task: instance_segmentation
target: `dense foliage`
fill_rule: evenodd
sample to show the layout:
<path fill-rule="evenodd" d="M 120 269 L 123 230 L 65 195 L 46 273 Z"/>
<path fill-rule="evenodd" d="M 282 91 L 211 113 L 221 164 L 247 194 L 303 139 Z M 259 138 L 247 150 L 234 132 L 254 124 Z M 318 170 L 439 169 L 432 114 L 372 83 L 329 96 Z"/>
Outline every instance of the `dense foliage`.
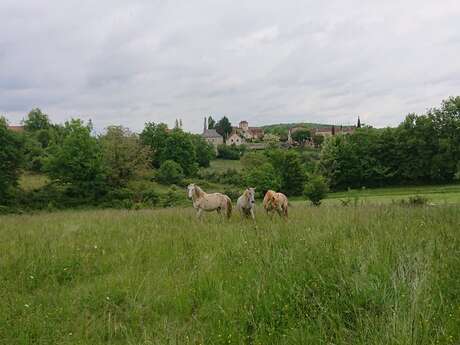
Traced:
<path fill-rule="evenodd" d="M 19 176 L 22 159 L 22 141 L 18 135 L 8 129 L 6 120 L 0 116 L 0 204 L 8 202 L 7 197 L 12 188 L 16 186 Z"/>
<path fill-rule="evenodd" d="M 217 146 L 217 157 L 222 159 L 235 160 L 239 160 L 241 157 L 246 151 L 246 147 L 245 145 L 241 145 L 237 146 L 234 144 L 230 145 L 222 144 Z"/>
<path fill-rule="evenodd" d="M 329 189 L 326 180 L 323 176 L 314 174 L 316 175 L 310 175 L 304 189 L 304 196 L 309 200 L 310 200 L 313 205 L 318 206 L 321 204 L 321 200 L 325 198 Z"/>
<path fill-rule="evenodd" d="M 191 176 L 195 175 L 199 167 L 208 167 L 210 162 L 215 157 L 214 148 L 198 135 L 195 135 L 185 132 L 178 128 L 170 131 L 165 124 L 156 124 L 151 122 L 146 124 L 140 136 L 141 143 L 151 148 L 151 159 L 153 168 L 159 168 L 165 160 L 172 160 L 181 165 L 182 169 L 186 176 Z"/>
<path fill-rule="evenodd" d="M 424 115 L 409 114 L 404 122 L 396 128 L 389 128 L 382 130 L 367 128 L 361 128 L 351 135 L 338 135 L 325 142 L 321 153 L 320 170 L 329 180 L 332 187 L 341 189 L 350 187 L 371 186 L 379 186 L 395 184 L 420 183 L 445 183 L 452 182 L 458 172 L 460 159 L 460 96 L 444 101 L 440 109 L 431 109 Z"/>
<path fill-rule="evenodd" d="M 45 169 L 51 178 L 58 183 L 69 185 L 75 194 L 80 194 L 91 195 L 95 197 L 99 197 L 105 188 L 106 178 L 106 172 L 103 160 L 102 149 L 96 138 L 91 135 L 92 128 L 90 124 L 85 125 L 81 120 L 72 120 L 65 123 L 65 129 L 66 135 L 61 145 L 56 144 L 50 147 L 49 154 L 45 163 Z"/>
<path fill-rule="evenodd" d="M 172 160 L 167 160 L 162 163 L 156 174 L 156 180 L 161 183 L 166 185 L 173 184 L 178 184 L 184 177 L 184 173 L 181 165 Z"/>
<path fill-rule="evenodd" d="M 120 126 L 112 126 L 107 128 L 106 133 L 100 137 L 100 143 L 102 150 L 103 163 L 106 170 L 106 176 L 108 184 L 113 187 L 118 187 L 125 186 L 131 179 L 148 169 L 150 163 L 151 153 L 149 147 L 142 145 L 139 140 L 138 136 L 127 129 Z"/>

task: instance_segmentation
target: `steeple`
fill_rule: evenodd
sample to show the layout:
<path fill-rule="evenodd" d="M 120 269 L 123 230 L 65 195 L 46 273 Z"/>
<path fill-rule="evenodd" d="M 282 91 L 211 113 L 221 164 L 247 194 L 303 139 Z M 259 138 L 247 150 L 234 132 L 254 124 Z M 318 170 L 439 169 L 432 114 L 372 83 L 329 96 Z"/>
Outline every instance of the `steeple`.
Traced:
<path fill-rule="evenodd" d="M 207 129 L 207 119 L 205 115 L 204 120 L 204 128 L 203 133 L 205 133 Z"/>

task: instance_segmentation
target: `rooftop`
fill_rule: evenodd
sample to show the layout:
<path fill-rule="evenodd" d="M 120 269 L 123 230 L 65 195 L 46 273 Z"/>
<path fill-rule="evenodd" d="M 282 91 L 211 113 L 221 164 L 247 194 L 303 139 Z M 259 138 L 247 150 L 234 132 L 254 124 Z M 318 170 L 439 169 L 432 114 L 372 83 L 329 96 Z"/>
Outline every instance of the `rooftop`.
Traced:
<path fill-rule="evenodd" d="M 202 135 L 203 138 L 222 138 L 222 136 L 214 129 L 208 129 L 204 131 Z"/>

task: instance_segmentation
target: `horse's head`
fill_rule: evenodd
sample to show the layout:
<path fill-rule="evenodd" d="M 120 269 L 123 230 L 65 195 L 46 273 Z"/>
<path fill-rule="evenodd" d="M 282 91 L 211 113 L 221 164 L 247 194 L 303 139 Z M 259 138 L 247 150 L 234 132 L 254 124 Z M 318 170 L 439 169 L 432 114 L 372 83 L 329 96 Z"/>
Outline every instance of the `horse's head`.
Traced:
<path fill-rule="evenodd" d="M 192 183 L 187 186 L 187 194 L 188 198 L 192 198 L 195 188 L 195 184 Z"/>
<path fill-rule="evenodd" d="M 255 204 L 255 188 L 248 188 L 247 190 L 246 188 L 247 198 L 250 204 Z"/>

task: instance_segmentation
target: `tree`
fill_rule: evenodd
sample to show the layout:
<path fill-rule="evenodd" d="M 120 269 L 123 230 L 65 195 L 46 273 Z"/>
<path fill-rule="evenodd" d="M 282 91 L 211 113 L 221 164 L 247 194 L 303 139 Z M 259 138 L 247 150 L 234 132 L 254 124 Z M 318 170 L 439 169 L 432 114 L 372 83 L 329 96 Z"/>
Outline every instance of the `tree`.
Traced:
<path fill-rule="evenodd" d="M 281 191 L 289 195 L 300 195 L 302 194 L 306 177 L 299 154 L 294 151 L 285 151 L 277 149 L 268 153 L 270 159 L 281 180 Z"/>
<path fill-rule="evenodd" d="M 211 117 L 213 116 L 209 116 L 208 119 L 208 129 L 214 129 L 216 124 L 216 121 Z"/>
<path fill-rule="evenodd" d="M 279 190 L 281 186 L 281 181 L 274 168 L 271 164 L 267 162 L 261 165 L 250 168 L 245 171 L 245 179 L 247 186 L 250 186 L 256 189 L 256 191 L 259 195 L 263 195 L 269 190 Z"/>
<path fill-rule="evenodd" d="M 6 121 L 3 117 L 0 117 L 0 204 L 4 204 L 8 202 L 7 198 L 11 189 L 17 186 L 22 160 L 22 141 L 19 135 L 9 130 Z"/>
<path fill-rule="evenodd" d="M 196 157 L 197 162 L 200 167 L 209 167 L 210 165 L 211 160 L 215 158 L 215 150 L 213 146 L 207 142 L 199 135 L 192 135 L 191 137 L 194 147 L 195 147 Z"/>
<path fill-rule="evenodd" d="M 300 129 L 302 130 L 298 130 L 291 134 L 293 140 L 303 145 L 306 141 L 310 140 L 311 136 L 311 134 L 309 130 L 307 129 Z"/>
<path fill-rule="evenodd" d="M 357 128 L 361 128 L 361 123 L 360 118 L 358 115 Z"/>
<path fill-rule="evenodd" d="M 151 155 L 150 148 L 141 144 L 139 138 L 128 129 L 120 126 L 111 126 L 106 129 L 106 134 L 99 138 L 102 150 L 102 156 L 106 170 L 106 175 L 109 185 L 116 187 L 125 186 L 129 180 L 149 168 Z"/>
<path fill-rule="evenodd" d="M 324 140 L 324 136 L 320 135 L 314 135 L 312 139 L 315 146 L 317 148 L 321 147 L 322 143 L 323 145 Z"/>
<path fill-rule="evenodd" d="M 156 174 L 156 180 L 163 184 L 178 184 L 184 177 L 183 169 L 179 164 L 171 160 L 167 160 L 163 162 L 160 168 Z"/>
<path fill-rule="evenodd" d="M 192 176 L 198 171 L 198 167 L 195 148 L 193 144 L 189 134 L 185 133 L 181 130 L 173 130 L 168 136 L 164 144 L 161 156 L 161 162 L 168 160 L 172 160 L 181 165 L 183 171 L 186 176 Z"/>
<path fill-rule="evenodd" d="M 147 122 L 141 134 L 140 135 L 140 139 L 142 144 L 150 147 L 151 151 L 151 162 L 153 167 L 158 168 L 160 167 L 162 160 L 163 152 L 165 148 L 167 138 L 169 137 L 168 129 L 167 125 L 163 123 L 157 124 L 151 122 Z"/>
<path fill-rule="evenodd" d="M 39 108 L 33 108 L 29 113 L 26 120 L 23 120 L 24 128 L 26 131 L 30 132 L 49 129 L 51 126 L 48 115 L 44 114 Z"/>
<path fill-rule="evenodd" d="M 91 125 L 84 125 L 82 121 L 74 119 L 65 123 L 66 135 L 61 145 L 54 144 L 49 150 L 49 154 L 45 162 L 45 168 L 51 179 L 58 183 L 70 185 L 76 193 L 94 197 L 98 197 L 105 188 L 105 174 L 101 149 L 96 138 L 91 136 Z"/>
<path fill-rule="evenodd" d="M 218 121 L 215 125 L 215 127 L 216 131 L 224 137 L 224 141 L 226 140 L 229 135 L 232 131 L 232 126 L 230 122 L 226 116 L 223 117 L 223 118 Z"/>
<path fill-rule="evenodd" d="M 304 191 L 304 196 L 311 201 L 314 206 L 318 206 L 321 204 L 321 200 L 325 198 L 329 189 L 328 185 L 325 178 L 320 175 L 311 175 L 308 181 L 305 186 Z"/>

